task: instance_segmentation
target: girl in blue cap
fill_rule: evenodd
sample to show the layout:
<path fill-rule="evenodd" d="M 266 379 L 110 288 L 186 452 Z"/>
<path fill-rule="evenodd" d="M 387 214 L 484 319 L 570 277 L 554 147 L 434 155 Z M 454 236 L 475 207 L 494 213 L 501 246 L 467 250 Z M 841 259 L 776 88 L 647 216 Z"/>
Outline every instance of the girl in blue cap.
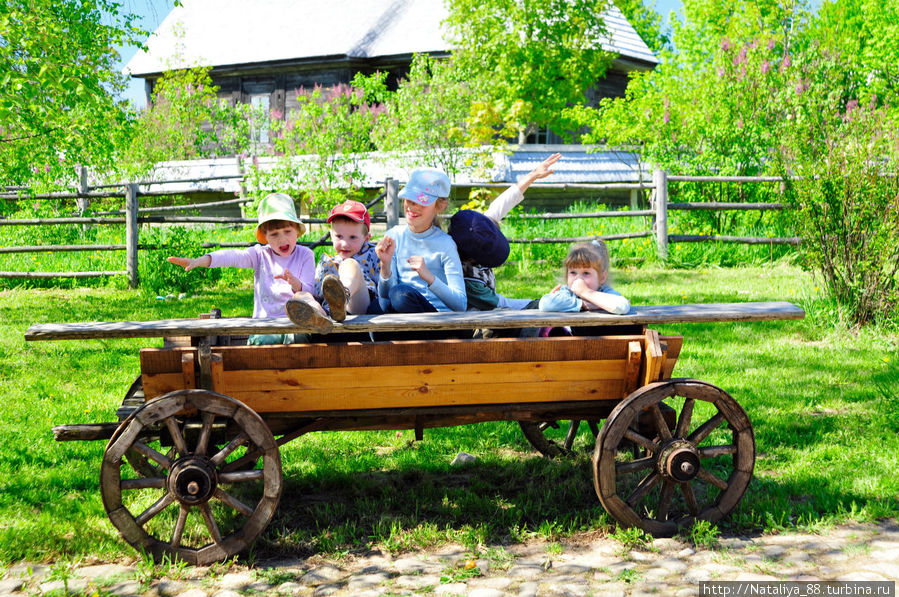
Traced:
<path fill-rule="evenodd" d="M 421 168 L 413 171 L 407 184 L 397 195 L 404 200 L 405 224 L 390 229 L 377 245 L 376 250 L 380 262 L 379 295 L 389 301 L 391 311 L 408 313 L 446 311 L 465 311 L 467 304 L 460 257 L 453 239 L 435 224 L 436 216 L 447 208 L 451 185 L 448 177 L 441 169 Z"/>

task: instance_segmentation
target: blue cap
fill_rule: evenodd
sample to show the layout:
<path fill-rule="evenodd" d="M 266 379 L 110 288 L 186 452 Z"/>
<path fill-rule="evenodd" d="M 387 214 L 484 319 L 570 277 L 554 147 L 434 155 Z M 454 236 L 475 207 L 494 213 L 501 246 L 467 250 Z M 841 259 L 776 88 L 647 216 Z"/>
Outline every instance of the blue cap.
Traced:
<path fill-rule="evenodd" d="M 485 267 L 498 267 L 505 263 L 511 250 L 508 241 L 496 223 L 486 216 L 478 212 L 470 210 L 459 210 L 450 220 L 448 233 L 455 241 L 461 260 L 471 259 L 478 265 Z"/>
<path fill-rule="evenodd" d="M 449 198 L 451 187 L 450 178 L 441 170 L 434 168 L 417 168 L 411 173 L 408 183 L 399 191 L 398 198 L 407 199 L 424 206 L 430 205 L 440 198 Z"/>

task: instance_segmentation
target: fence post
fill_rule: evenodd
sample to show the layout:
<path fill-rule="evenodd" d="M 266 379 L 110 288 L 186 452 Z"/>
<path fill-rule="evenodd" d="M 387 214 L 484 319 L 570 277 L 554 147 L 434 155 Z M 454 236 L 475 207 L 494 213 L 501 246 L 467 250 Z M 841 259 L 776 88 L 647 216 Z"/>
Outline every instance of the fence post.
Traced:
<path fill-rule="evenodd" d="M 630 198 L 629 196 L 630 206 L 631 210 L 636 211 L 638 208 L 638 189 L 631 189 L 630 192 Z"/>
<path fill-rule="evenodd" d="M 655 207 L 655 230 L 657 245 L 658 256 L 662 261 L 666 261 L 668 256 L 668 235 L 667 212 L 668 195 L 667 180 L 667 171 L 660 169 L 655 169 L 653 174 Z"/>
<path fill-rule="evenodd" d="M 237 154 L 236 159 L 237 169 L 240 176 L 240 189 L 239 194 L 240 198 L 246 200 L 247 198 L 246 175 L 243 160 L 241 156 Z M 241 203 L 240 206 L 241 215 L 246 218 L 246 213 L 247 203 Z"/>
<path fill-rule="evenodd" d="M 387 229 L 390 229 L 399 224 L 399 207 L 398 196 L 398 181 L 392 178 L 388 177 L 385 182 L 385 190 L 384 209 L 387 221 Z"/>
<path fill-rule="evenodd" d="M 85 195 L 89 192 L 88 181 L 88 172 L 86 166 L 80 166 L 79 179 L 79 194 Z M 79 217 L 82 216 L 89 206 L 90 204 L 90 199 L 86 197 L 78 197 L 76 200 L 76 206 L 78 211 Z"/>
<path fill-rule="evenodd" d="M 138 238 L 139 234 L 138 217 L 138 185 L 130 182 L 125 189 L 125 208 L 126 238 L 126 267 L 130 288 L 137 288 L 139 285 L 138 262 Z"/>

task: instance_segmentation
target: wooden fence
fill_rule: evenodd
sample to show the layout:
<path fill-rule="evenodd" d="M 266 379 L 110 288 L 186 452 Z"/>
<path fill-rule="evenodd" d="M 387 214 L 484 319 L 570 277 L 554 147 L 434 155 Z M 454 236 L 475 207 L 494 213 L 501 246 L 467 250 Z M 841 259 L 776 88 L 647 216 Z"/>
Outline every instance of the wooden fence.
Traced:
<path fill-rule="evenodd" d="M 18 272 L 0 271 L 0 278 L 82 278 L 121 275 L 127 276 L 131 287 L 139 287 L 138 252 L 149 247 L 139 244 L 139 224 L 184 224 L 205 223 L 228 224 L 256 224 L 253 218 L 166 215 L 166 212 L 195 210 L 202 208 L 249 203 L 244 191 L 241 198 L 196 204 L 155 207 L 139 207 L 139 196 L 189 195 L 207 190 L 149 191 L 150 185 L 218 180 L 243 180 L 241 175 L 220 176 L 160 181 L 142 181 L 109 185 L 88 186 L 86 173 L 82 171 L 80 188 L 74 192 L 22 196 L 21 189 L 9 189 L 0 195 L 0 199 L 75 199 L 79 212 L 83 213 L 91 198 L 124 197 L 124 209 L 97 213 L 93 215 L 55 218 L 0 219 L 0 226 L 24 226 L 74 224 L 93 225 L 126 225 L 126 241 L 125 245 L 52 245 L 0 247 L 0 253 L 95 251 L 126 251 L 125 271 L 49 272 Z M 569 190 L 573 189 L 630 191 L 630 210 L 567 214 L 563 213 L 523 214 L 517 218 L 550 220 L 588 218 L 635 217 L 648 218 L 651 223 L 647 230 L 628 233 L 583 237 L 529 238 L 510 238 L 511 243 L 570 243 L 599 239 L 610 241 L 654 236 L 659 258 L 667 260 L 669 243 L 682 242 L 719 242 L 774 245 L 778 244 L 799 245 L 798 237 L 779 238 L 668 234 L 668 210 L 781 210 L 785 207 L 779 203 L 730 203 L 726 202 L 692 203 L 672 203 L 668 201 L 669 182 L 725 183 L 783 182 L 780 177 L 722 177 L 668 176 L 664 170 L 655 170 L 652 181 L 631 183 L 533 184 L 532 188 Z M 399 223 L 401 206 L 397 196 L 399 185 L 397 180 L 388 178 L 380 189 L 384 189 L 366 205 L 369 209 L 383 202 L 382 213 L 372 212 L 373 222 L 385 222 L 388 228 Z M 255 243 L 203 243 L 202 248 L 248 247 Z M 638 195 L 644 190 L 651 191 L 650 209 L 639 209 Z M 327 232 L 317 241 L 302 243 L 311 248 L 327 243 L 329 236 Z M 473 184 L 466 186 L 508 188 L 508 183 Z M 300 218 L 305 223 L 325 223 L 324 218 Z"/>

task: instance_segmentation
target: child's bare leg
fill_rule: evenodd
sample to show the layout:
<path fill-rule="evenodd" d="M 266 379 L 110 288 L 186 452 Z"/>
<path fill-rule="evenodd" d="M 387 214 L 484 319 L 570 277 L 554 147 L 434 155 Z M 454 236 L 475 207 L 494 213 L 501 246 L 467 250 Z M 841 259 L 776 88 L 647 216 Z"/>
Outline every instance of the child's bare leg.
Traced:
<path fill-rule="evenodd" d="M 328 333 L 334 325 L 322 307 L 309 292 L 302 291 L 295 293 L 293 297 L 287 301 L 286 310 L 289 319 L 297 325 L 311 328 L 320 333 Z"/>
<path fill-rule="evenodd" d="M 346 259 L 340 264 L 338 272 L 340 281 L 349 292 L 350 297 L 347 303 L 347 311 L 352 314 L 365 314 L 370 304 L 370 297 L 360 265 L 355 259 Z"/>

